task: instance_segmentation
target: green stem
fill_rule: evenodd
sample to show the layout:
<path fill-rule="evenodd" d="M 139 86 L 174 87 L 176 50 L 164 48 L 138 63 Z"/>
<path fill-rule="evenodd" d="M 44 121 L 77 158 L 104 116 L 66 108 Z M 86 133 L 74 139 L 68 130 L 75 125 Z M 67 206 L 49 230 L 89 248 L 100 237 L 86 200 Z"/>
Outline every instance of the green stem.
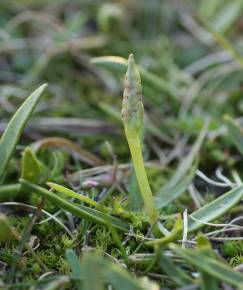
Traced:
<path fill-rule="evenodd" d="M 135 171 L 140 191 L 142 195 L 144 201 L 145 207 L 145 209 L 149 217 L 149 219 L 152 225 L 157 221 L 158 217 L 154 202 L 154 201 L 152 193 L 147 176 L 145 169 L 142 153 L 139 135 L 137 134 L 130 133 L 129 130 L 125 129 L 127 139 L 131 154 Z"/>
<path fill-rule="evenodd" d="M 8 185 L 4 185 L 0 186 L 0 201 L 5 201 L 17 198 L 18 195 L 21 189 L 21 185 L 19 184 L 12 184 Z"/>

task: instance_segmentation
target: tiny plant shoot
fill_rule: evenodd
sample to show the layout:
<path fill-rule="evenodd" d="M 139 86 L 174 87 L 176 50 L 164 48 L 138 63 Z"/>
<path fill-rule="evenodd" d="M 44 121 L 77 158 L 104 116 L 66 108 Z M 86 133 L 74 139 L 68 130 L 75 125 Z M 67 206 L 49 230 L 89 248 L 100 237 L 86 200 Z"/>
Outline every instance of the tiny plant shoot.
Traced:
<path fill-rule="evenodd" d="M 153 198 L 150 186 L 148 180 L 144 165 L 144 162 L 142 154 L 140 139 L 140 133 L 143 126 L 143 116 L 144 110 L 142 98 L 142 88 L 140 75 L 138 70 L 136 66 L 133 54 L 130 54 L 128 61 L 128 68 L 125 77 L 125 85 L 123 97 L 122 108 L 122 117 L 124 125 L 127 140 L 131 154 L 136 175 L 138 183 L 144 202 L 146 212 L 148 215 L 151 224 L 155 223 L 158 217 Z"/>

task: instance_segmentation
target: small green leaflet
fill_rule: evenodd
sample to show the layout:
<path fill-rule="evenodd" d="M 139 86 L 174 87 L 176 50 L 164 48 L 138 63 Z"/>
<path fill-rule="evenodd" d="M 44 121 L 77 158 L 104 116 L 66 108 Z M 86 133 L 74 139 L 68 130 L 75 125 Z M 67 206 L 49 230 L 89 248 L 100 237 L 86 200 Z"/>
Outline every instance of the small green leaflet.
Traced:
<path fill-rule="evenodd" d="M 29 181 L 33 183 L 38 183 L 40 177 L 41 171 L 41 165 L 39 161 L 37 159 L 35 155 L 32 151 L 30 147 L 26 147 L 26 148 L 23 153 L 23 156 L 21 162 L 21 178 L 22 178 Z"/>

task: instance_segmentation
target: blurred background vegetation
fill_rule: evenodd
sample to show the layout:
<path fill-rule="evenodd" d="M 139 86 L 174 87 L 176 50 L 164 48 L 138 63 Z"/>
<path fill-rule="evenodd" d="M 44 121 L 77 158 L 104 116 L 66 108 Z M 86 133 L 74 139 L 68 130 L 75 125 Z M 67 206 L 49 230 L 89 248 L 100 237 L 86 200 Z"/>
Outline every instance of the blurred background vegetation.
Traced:
<path fill-rule="evenodd" d="M 5 122 L 13 113 L 29 92 L 41 83 L 48 82 L 49 88 L 44 100 L 39 107 L 30 129 L 26 134 L 29 139 L 35 140 L 45 135 L 56 133 L 74 138 L 87 146 L 92 145 L 92 150 L 102 154 L 103 141 L 107 140 L 116 145 L 116 154 L 121 155 L 128 151 L 121 143 L 121 135 L 117 138 L 112 137 L 120 127 L 116 112 L 120 112 L 123 78 L 123 73 L 96 66 L 89 61 L 92 57 L 112 55 L 126 58 L 132 51 L 135 55 L 136 60 L 142 67 L 154 73 L 159 84 L 156 88 L 149 82 L 143 81 L 144 97 L 148 117 L 154 126 L 152 136 L 162 142 L 161 146 L 149 139 L 153 159 L 155 155 L 161 159 L 180 140 L 197 135 L 206 117 L 211 116 L 209 139 L 211 139 L 204 158 L 229 164 L 234 161 L 227 154 L 227 143 L 217 143 L 218 138 L 224 130 L 221 126 L 223 113 L 239 118 L 243 112 L 242 89 L 242 76 L 241 68 L 243 59 L 240 53 L 242 49 L 242 1 L 212 0 L 190 1 L 164 0 L 138 1 L 128 0 L 112 1 L 76 0 L 68 1 L 64 0 L 40 1 L 36 0 L 8 1 L 2 0 L 0 6 L 0 114 L 1 118 L 0 131 L 4 128 Z M 73 125 L 65 117 L 82 118 L 86 121 Z M 43 116 L 57 118 L 43 120 Z"/>
<path fill-rule="evenodd" d="M 225 181 L 221 174 L 223 169 L 225 175 L 237 178 L 236 169 L 241 177 L 242 160 L 232 141 L 227 135 L 222 116 L 226 113 L 243 125 L 243 76 L 242 72 L 243 58 L 243 20 L 242 16 L 243 0 L 121 0 L 113 1 L 91 0 L 0 0 L 0 135 L 8 121 L 29 93 L 43 83 L 48 82 L 48 88 L 29 123 L 18 147 L 18 158 L 12 158 L 4 184 L 16 182 L 20 174 L 20 153 L 25 146 L 48 137 L 64 137 L 78 145 L 79 150 L 72 144 L 67 145 L 82 157 L 78 160 L 77 155 L 71 157 L 61 150 L 38 152 L 38 156 L 47 166 L 54 181 L 62 183 L 67 181 L 74 190 L 79 176 L 74 173 L 85 168 L 106 164 L 130 162 L 130 155 L 123 131 L 120 116 L 124 74 L 124 68 L 114 64 L 101 63 L 98 57 L 113 56 L 127 58 L 130 53 L 134 53 L 136 61 L 141 66 L 144 101 L 146 112 L 144 136 L 144 155 L 146 161 L 156 161 L 156 166 L 147 170 L 153 191 L 157 192 L 176 171 L 177 165 L 188 153 L 207 120 L 210 120 L 208 131 L 200 152 L 196 154 L 196 165 L 186 169 L 185 176 L 191 168 L 193 180 L 197 165 L 209 178 L 219 177 Z M 46 223 L 36 227 L 34 232 L 41 238 L 51 237 L 44 246 L 40 246 L 40 255 L 48 267 L 58 269 L 59 273 L 68 273 L 67 261 L 62 258 L 65 248 L 70 247 L 70 241 L 56 234 L 58 226 L 47 227 Z M 104 230 L 94 231 L 94 235 L 88 241 L 83 238 L 85 229 L 80 230 L 79 225 L 74 228 L 78 232 L 75 243 L 89 243 L 96 248 L 100 247 L 117 257 L 111 239 L 110 233 Z M 202 206 L 226 189 L 212 186 L 198 177 L 192 183 L 200 192 L 195 189 Z M 133 199 L 133 192 L 137 191 L 135 175 L 124 173 L 120 179 L 124 182 L 123 187 L 118 187 L 118 204 L 128 191 Z M 176 205 L 181 213 L 184 208 L 195 209 L 198 205 L 193 204 L 193 194 L 182 195 L 180 201 L 163 209 L 168 214 L 177 214 Z M 26 217 L 17 218 L 13 222 L 21 231 Z M 229 262 L 233 255 L 230 246 L 224 248 L 224 254 Z M 112 183 L 102 184 L 108 192 L 113 192 Z M 37 197 L 31 196 L 31 203 L 37 205 Z M 47 203 L 47 210 L 54 213 L 53 206 Z M 32 278 L 27 266 L 23 274 Z M 174 223 L 170 219 L 166 225 L 171 229 Z M 133 200 L 133 209 L 142 208 Z M 135 227 L 139 228 L 139 219 L 134 220 Z M 131 242 L 131 250 L 138 244 Z M 65 174 L 71 172 L 70 181 Z M 202 200 L 200 193 L 207 193 Z M 242 255 L 239 261 L 235 265 L 242 263 Z M 55 142 L 60 145 L 61 141 L 57 139 Z M 242 252 L 242 243 L 238 252 Z"/>

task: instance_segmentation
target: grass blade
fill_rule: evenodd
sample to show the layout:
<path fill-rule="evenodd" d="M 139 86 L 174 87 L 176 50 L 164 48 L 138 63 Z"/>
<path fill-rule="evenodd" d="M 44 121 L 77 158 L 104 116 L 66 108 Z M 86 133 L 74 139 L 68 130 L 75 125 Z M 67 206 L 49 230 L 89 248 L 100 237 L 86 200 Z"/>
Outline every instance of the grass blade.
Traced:
<path fill-rule="evenodd" d="M 183 159 L 175 173 L 166 185 L 162 187 L 159 191 L 156 196 L 156 204 L 158 209 L 160 209 L 167 205 L 172 201 L 178 197 L 183 193 L 191 182 L 195 174 L 196 168 L 193 164 L 194 163 L 206 134 L 209 123 L 207 120 L 202 130 L 187 156 Z"/>
<path fill-rule="evenodd" d="M 208 122 L 206 122 L 203 128 L 196 141 L 192 147 L 190 152 L 189 153 L 183 160 L 180 164 L 175 174 L 169 182 L 168 185 L 169 186 L 171 187 L 177 184 L 185 175 L 191 167 L 199 151 L 203 141 L 206 135 L 208 126 Z"/>
<path fill-rule="evenodd" d="M 183 286 L 194 283 L 193 282 L 193 280 L 181 269 L 177 266 L 175 266 L 173 262 L 161 252 L 160 255 L 159 265 L 168 276 L 179 285 L 182 286 Z"/>
<path fill-rule="evenodd" d="M 17 197 L 20 192 L 21 188 L 21 185 L 19 184 L 11 184 L 7 185 L 4 185 L 0 186 L 0 201 L 16 200 Z"/>
<path fill-rule="evenodd" d="M 85 257 L 85 264 L 88 262 L 91 267 L 92 264 L 94 269 L 102 269 L 102 271 L 99 270 L 100 279 L 101 281 L 101 279 L 107 283 L 111 284 L 116 290 L 145 290 L 140 284 L 138 280 L 137 280 L 133 277 L 125 270 L 117 265 L 106 260 L 100 256 L 96 254 L 90 254 Z M 90 289 L 94 289 L 92 288 L 87 288 Z"/>
<path fill-rule="evenodd" d="M 102 205 L 99 205 L 99 203 L 92 199 L 81 194 L 79 194 L 61 185 L 55 184 L 57 183 L 48 182 L 47 184 L 50 188 L 55 190 L 68 196 L 73 198 L 81 200 L 81 201 L 97 208 L 98 208 Z"/>
<path fill-rule="evenodd" d="M 216 258 L 216 255 L 213 250 L 210 243 L 207 239 L 207 238 L 201 235 L 197 238 L 197 240 L 196 251 L 201 255 L 202 255 L 206 257 Z M 209 274 L 206 272 L 201 270 L 202 288 L 202 290 L 206 290 L 208 289 L 215 290 L 219 290 L 218 286 L 218 282 L 216 278 L 210 274 Z"/>
<path fill-rule="evenodd" d="M 218 15 L 215 15 L 212 24 L 213 29 L 219 33 L 223 34 L 234 25 L 234 24 L 241 15 L 243 6 L 242 0 L 238 0 L 234 1 L 231 1 L 225 5 L 224 6 L 219 12 Z"/>
<path fill-rule="evenodd" d="M 243 131 L 242 129 L 233 119 L 226 115 L 224 118 L 224 120 L 226 124 L 228 131 L 229 134 L 232 140 L 235 144 L 242 155 L 243 155 Z"/>
<path fill-rule="evenodd" d="M 173 245 L 172 244 L 171 249 L 171 250 L 179 256 L 186 260 L 188 262 L 196 267 L 200 270 L 209 274 L 215 277 L 221 281 L 225 281 L 225 282 L 237 287 L 239 287 L 239 289 L 242 289 L 243 283 L 243 275 L 240 273 L 236 272 L 228 266 L 225 264 L 219 261 L 214 258 L 210 258 L 200 254 L 191 250 L 179 248 Z"/>
<path fill-rule="evenodd" d="M 7 166 L 14 151 L 26 123 L 30 117 L 40 98 L 42 93 L 48 84 L 43 84 L 30 95 L 24 102 L 16 112 L 8 124 L 1 138 L 0 143 L 0 179 L 2 178 L 5 172 Z"/>
<path fill-rule="evenodd" d="M 242 199 L 243 195 L 243 185 L 238 186 L 238 187 L 233 189 L 206 205 L 196 211 L 190 216 L 188 218 L 188 231 L 191 232 L 203 226 L 204 226 L 204 222 L 209 222 L 217 218 L 225 213 L 232 207 Z M 202 223 L 196 221 L 191 218 L 192 217 L 202 222 Z"/>
<path fill-rule="evenodd" d="M 91 206 L 96 208 L 98 210 L 103 213 L 111 213 L 122 217 L 123 215 L 124 217 L 123 212 L 114 210 L 86 196 L 80 193 L 81 194 L 74 192 L 74 191 L 63 186 L 52 182 L 47 182 L 47 185 L 52 189 L 65 195 L 79 200 Z M 125 216 L 127 218 L 129 215 L 127 212 Z"/>
<path fill-rule="evenodd" d="M 200 15 L 202 15 L 204 17 L 211 18 L 209 17 L 214 16 L 216 10 L 217 11 L 218 11 L 222 2 L 222 0 L 201 0 L 199 6 L 198 10 Z"/>
<path fill-rule="evenodd" d="M 143 68 L 139 66 L 137 66 L 139 70 L 144 81 L 151 85 L 151 87 L 154 87 L 171 96 L 175 99 L 177 99 L 178 92 L 176 92 L 167 81 L 157 76 Z M 97 65 L 108 68 L 124 73 L 126 72 L 128 64 L 128 62 L 125 58 L 114 56 L 106 56 L 102 57 L 96 57 L 91 59 L 91 63 Z"/>
<path fill-rule="evenodd" d="M 155 197 L 156 205 L 157 209 L 161 209 L 177 198 L 186 191 L 188 187 L 191 183 L 192 182 L 195 175 L 196 170 L 198 165 L 198 162 L 194 163 L 196 164 L 193 164 L 187 176 L 186 176 L 176 184 L 174 186 L 170 187 L 169 188 L 169 184 L 165 185 L 161 190 L 161 191 L 158 193 L 162 195 L 163 193 L 163 197 L 159 195 Z M 163 192 L 162 190 L 163 188 Z"/>
<path fill-rule="evenodd" d="M 104 290 L 105 288 L 104 283 L 105 285 L 104 276 L 104 267 L 101 267 L 93 258 L 92 260 L 92 255 L 90 255 L 86 254 L 83 261 L 82 265 L 83 283 L 83 290 L 91 290 L 89 289 L 96 290 Z M 94 272 L 95 274 L 95 279 L 94 276 Z"/>
<path fill-rule="evenodd" d="M 66 256 L 71 268 L 72 273 L 72 277 L 75 281 L 75 283 L 77 287 L 78 290 L 80 290 L 82 289 L 80 284 L 81 280 L 82 273 L 81 272 L 81 264 L 79 259 L 73 249 L 67 249 L 66 252 Z"/>
<path fill-rule="evenodd" d="M 127 225 L 119 219 L 91 208 L 81 205 L 69 202 L 66 200 L 52 193 L 44 188 L 41 187 L 31 183 L 25 180 L 21 179 L 20 182 L 30 190 L 44 197 L 52 202 L 57 206 L 62 208 L 81 218 L 84 218 L 97 223 L 107 226 L 107 220 L 109 220 L 112 225 L 116 228 L 121 231 L 126 232 L 128 229 Z"/>

